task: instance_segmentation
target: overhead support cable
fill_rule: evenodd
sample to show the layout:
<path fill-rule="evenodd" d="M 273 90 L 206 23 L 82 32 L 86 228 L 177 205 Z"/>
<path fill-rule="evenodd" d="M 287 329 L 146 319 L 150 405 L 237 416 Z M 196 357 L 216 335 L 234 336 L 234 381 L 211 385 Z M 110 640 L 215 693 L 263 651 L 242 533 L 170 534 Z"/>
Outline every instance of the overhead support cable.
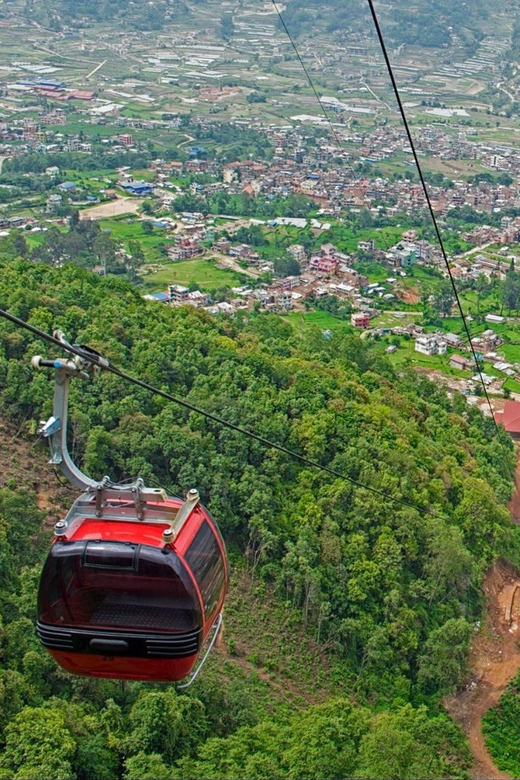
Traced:
<path fill-rule="evenodd" d="M 441 233 L 429 194 L 427 186 L 419 159 L 397 83 L 382 32 L 378 17 L 375 9 L 373 0 L 367 0 L 390 78 L 417 169 L 439 245 L 454 293 L 475 364 L 496 431 L 498 431 L 498 426 L 495 419 L 491 402 L 477 355 L 475 350 L 467 321 L 458 292 L 449 262 Z"/>

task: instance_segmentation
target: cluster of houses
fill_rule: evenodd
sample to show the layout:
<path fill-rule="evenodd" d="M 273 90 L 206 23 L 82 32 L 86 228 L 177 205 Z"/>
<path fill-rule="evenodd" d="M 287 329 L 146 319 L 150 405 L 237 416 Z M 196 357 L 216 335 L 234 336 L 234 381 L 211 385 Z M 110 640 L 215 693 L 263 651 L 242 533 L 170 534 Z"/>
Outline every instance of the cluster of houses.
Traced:
<path fill-rule="evenodd" d="M 301 194 L 331 214 L 340 214 L 342 210 L 368 208 L 376 213 L 383 204 L 388 214 L 408 212 L 426 205 L 422 188 L 404 179 L 396 180 L 379 177 L 363 178 L 355 173 L 351 164 L 357 159 L 374 161 L 401 151 L 407 147 L 403 135 L 394 128 L 379 128 L 370 133 L 357 133 L 344 128 L 339 131 L 349 143 L 349 151 L 339 152 L 326 138 L 309 147 L 301 127 L 275 127 L 267 125 L 255 128 L 265 134 L 274 146 L 275 154 L 270 161 L 249 160 L 221 163 L 204 159 L 204 148 L 198 144 L 187 148 L 189 159 L 182 161 L 155 160 L 152 167 L 156 176 L 157 196 L 161 198 L 161 190 L 171 188 L 171 179 L 189 174 L 208 174 L 215 179 L 200 186 L 199 196 L 205 198 L 219 192 L 268 197 Z M 56 107 L 33 118 L 14 118 L 0 126 L 1 152 L 14 155 L 35 151 L 78 151 L 88 154 L 93 152 L 92 144 L 76 135 L 48 131 L 48 124 L 64 124 L 65 114 Z M 494 212 L 498 209 L 520 205 L 520 190 L 515 183 L 508 186 L 483 182 L 456 181 L 449 187 L 429 186 L 433 208 L 442 215 L 452 208 L 468 205 L 480 211 Z M 172 126 L 172 119 L 141 122 L 115 114 L 95 119 L 124 130 L 102 140 L 106 153 L 115 148 L 132 149 L 135 145 L 131 130 L 136 125 L 164 129 Z M 29 79 L 18 85 L 23 94 L 40 96 L 47 91 L 56 99 L 79 99 L 89 101 L 96 99 L 93 92 L 69 89 L 64 83 L 46 79 Z M 473 140 L 458 140 L 446 135 L 443 143 L 455 146 L 457 154 L 467 154 L 470 158 L 481 159 L 490 149 Z M 438 139 L 438 132 L 429 135 L 427 127 L 423 132 L 427 141 Z M 511 152 L 510 160 L 520 159 L 520 154 Z M 94 118 L 85 112 L 85 122 L 91 123 Z M 344 164 L 338 166 L 338 153 Z M 131 190 L 131 194 L 142 194 Z"/>
<path fill-rule="evenodd" d="M 292 143 L 280 148 L 271 162 L 261 162 L 253 160 L 232 162 L 217 167 L 213 161 L 198 159 L 181 162 L 155 161 L 158 183 L 167 186 L 169 177 L 190 172 L 208 173 L 221 179 L 205 184 L 198 193 L 202 198 L 220 192 L 256 197 L 260 195 L 285 197 L 289 194 L 301 194 L 332 215 L 340 214 L 342 210 L 367 208 L 377 213 L 383 204 L 388 215 L 403 213 L 426 206 L 425 196 L 421 186 L 405 180 L 392 180 L 384 178 L 361 178 L 354 172 L 346 157 L 344 166 L 334 164 L 336 152 L 326 144 L 304 154 L 300 151 L 303 137 L 295 136 Z M 479 211 L 493 212 L 497 209 L 520 205 L 520 188 L 513 184 L 508 186 L 483 182 L 472 183 L 458 181 L 449 187 L 429 186 L 433 208 L 440 214 L 446 214 L 450 209 L 467 205 Z"/>
<path fill-rule="evenodd" d="M 35 77 L 20 78 L 15 83 L 7 83 L 5 87 L 7 94 L 15 97 L 26 96 L 33 96 L 37 98 L 46 98 L 58 101 L 78 100 L 91 102 L 98 94 L 89 90 L 80 90 L 68 87 L 66 83 L 48 78 L 35 76 Z"/>
<path fill-rule="evenodd" d="M 176 306 L 189 304 L 199 308 L 204 308 L 212 314 L 233 314 L 241 310 L 246 310 L 255 306 L 267 311 L 277 312 L 290 310 L 292 306 L 291 290 L 275 285 L 263 285 L 257 288 L 243 287 L 233 288 L 234 297 L 228 301 L 212 302 L 210 294 L 197 290 L 193 291 L 183 285 L 170 284 L 167 291 L 144 296 L 148 299 Z"/>
<path fill-rule="evenodd" d="M 439 332 L 431 333 L 424 333 L 421 326 L 413 326 L 407 332 L 415 338 L 415 351 L 428 356 L 445 355 L 448 349 L 457 350 L 468 354 L 451 353 L 449 357 L 449 364 L 452 369 L 475 371 L 476 367 L 473 353 L 466 342 L 457 334 Z M 501 354 L 497 351 L 503 343 L 503 339 L 491 329 L 487 329 L 478 337 L 472 337 L 472 346 L 478 359 L 484 360 L 492 364 L 494 369 L 503 375 L 503 380 L 510 376 L 520 382 L 520 364 L 507 362 Z M 481 375 L 484 382 L 489 385 L 496 381 L 496 377 L 480 374 L 475 378 L 481 382 Z M 498 315 L 487 315 L 496 318 Z"/>
<path fill-rule="evenodd" d="M 271 161 L 248 160 L 222 163 L 205 159 L 205 149 L 199 145 L 187 146 L 188 159 L 176 161 L 156 160 L 151 163 L 155 181 L 120 180 L 120 185 L 128 194 L 138 197 L 155 196 L 160 206 L 169 207 L 179 194 L 178 178 L 191 174 L 205 174 L 204 183 L 192 182 L 185 188 L 204 200 L 220 192 L 247 196 L 286 197 L 291 194 L 301 194 L 318 205 L 324 214 L 339 215 L 346 209 L 369 209 L 375 214 L 383 204 L 388 214 L 408 212 L 426 205 L 421 187 L 408 181 L 382 178 L 364 178 L 355 173 L 352 164 L 357 155 L 363 160 L 375 160 L 406 148 L 402 133 L 391 127 L 380 127 L 369 133 L 358 133 L 345 127 L 338 130 L 349 143 L 349 151 L 340 153 L 344 164 L 338 164 L 338 151 L 325 137 L 314 146 L 308 145 L 301 127 L 255 127 L 265 133 L 274 147 L 275 153 Z M 67 134 L 49 130 L 49 124 L 64 124 L 66 113 L 55 106 L 33 118 L 14 118 L 0 125 L 0 152 L 9 155 L 22 155 L 36 150 L 44 152 L 73 151 L 91 154 L 94 150 L 92 143 L 79 135 Z M 516 183 L 507 185 L 485 182 L 456 181 L 449 187 L 429 186 L 432 203 L 437 212 L 444 214 L 453 208 L 467 205 L 479 211 L 495 212 L 502 208 L 520 205 L 520 190 Z M 446 159 L 467 155 L 479 160 L 490 151 L 475 136 L 449 135 L 434 127 L 421 128 L 421 139 L 432 152 L 440 149 Z M 385 260 L 396 268 L 405 268 L 415 262 L 442 266 L 442 256 L 426 242 L 403 238 L 402 243 L 386 254 Z M 107 155 L 115 149 L 136 149 L 132 127 L 150 124 L 155 128 L 172 126 L 176 119 L 143 121 L 114 115 L 104 117 L 102 122 L 113 125 L 118 132 L 101 142 Z M 500 228 L 479 226 L 462 237 L 476 245 L 487 243 L 513 244 L 520 237 L 520 219 L 504 217 Z M 41 96 L 43 90 L 49 90 L 56 97 L 79 96 L 62 82 L 39 78 L 20 83 L 24 93 Z M 474 263 L 463 263 L 455 272 L 461 276 L 475 274 Z M 49 212 L 58 208 L 58 198 L 46 205 Z M 377 252 L 367 241 L 360 251 Z M 320 271 L 327 272 L 328 260 L 322 258 Z M 91 101 L 96 95 L 85 92 L 82 99 Z M 512 152 L 507 156 L 512 166 L 517 155 Z M 497 148 L 495 167 L 500 171 Z M 87 116 L 85 122 L 91 122 L 93 117 Z"/>

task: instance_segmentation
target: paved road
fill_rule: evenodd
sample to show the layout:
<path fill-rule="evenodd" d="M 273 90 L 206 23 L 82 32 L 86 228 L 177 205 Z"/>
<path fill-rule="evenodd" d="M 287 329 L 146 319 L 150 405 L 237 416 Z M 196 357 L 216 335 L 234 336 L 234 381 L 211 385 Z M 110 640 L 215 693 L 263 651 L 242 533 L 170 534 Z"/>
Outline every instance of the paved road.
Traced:
<path fill-rule="evenodd" d="M 473 247 L 472 249 L 467 251 L 461 255 L 460 256 L 464 257 L 469 256 L 476 253 L 481 251 L 492 245 L 493 242 L 489 242 L 485 244 L 477 247 Z"/>

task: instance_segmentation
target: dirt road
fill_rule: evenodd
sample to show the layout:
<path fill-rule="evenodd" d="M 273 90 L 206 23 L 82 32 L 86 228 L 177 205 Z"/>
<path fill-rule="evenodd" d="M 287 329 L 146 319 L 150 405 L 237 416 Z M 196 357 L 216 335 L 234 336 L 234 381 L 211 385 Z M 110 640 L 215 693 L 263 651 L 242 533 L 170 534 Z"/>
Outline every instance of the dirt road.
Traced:
<path fill-rule="evenodd" d="M 230 257 L 222 254 L 213 252 L 213 256 L 217 258 L 217 267 L 234 271 L 237 273 L 245 275 L 250 277 L 256 279 L 260 276 L 260 272 L 256 272 L 249 268 L 243 269 L 240 264 Z"/>
<path fill-rule="evenodd" d="M 482 718 L 489 709 L 497 704 L 508 683 L 515 677 L 520 667 L 520 651 L 518 645 L 520 637 L 520 573 L 504 560 L 500 560 L 491 567 L 484 579 L 483 588 L 487 601 L 486 618 L 473 644 L 471 655 L 472 680 L 465 690 L 444 702 L 447 710 L 463 729 L 468 739 L 474 758 L 472 777 L 476 780 L 509 779 L 509 775 L 497 769 L 485 747 L 482 731 Z"/>

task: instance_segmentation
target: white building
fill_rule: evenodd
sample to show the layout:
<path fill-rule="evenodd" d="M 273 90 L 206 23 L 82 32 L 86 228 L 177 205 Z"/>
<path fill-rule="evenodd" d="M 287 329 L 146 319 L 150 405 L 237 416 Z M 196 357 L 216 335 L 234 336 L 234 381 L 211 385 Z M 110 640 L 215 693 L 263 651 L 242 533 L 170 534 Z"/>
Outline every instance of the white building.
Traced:
<path fill-rule="evenodd" d="M 49 213 L 56 211 L 62 206 L 62 198 L 61 194 L 55 193 L 51 193 L 48 197 L 46 203 L 46 212 Z"/>
<path fill-rule="evenodd" d="M 415 351 L 429 356 L 442 355 L 446 354 L 447 346 L 446 341 L 442 338 L 435 334 L 430 334 L 421 336 L 416 339 L 415 346 Z"/>
<path fill-rule="evenodd" d="M 307 253 L 304 247 L 301 245 L 295 244 L 297 245 L 292 245 L 287 248 L 287 253 L 291 255 L 298 263 L 303 264 L 308 260 Z"/>
<path fill-rule="evenodd" d="M 187 302 L 189 297 L 189 288 L 185 287 L 181 285 L 168 285 L 168 291 L 171 304 L 178 305 Z"/>

